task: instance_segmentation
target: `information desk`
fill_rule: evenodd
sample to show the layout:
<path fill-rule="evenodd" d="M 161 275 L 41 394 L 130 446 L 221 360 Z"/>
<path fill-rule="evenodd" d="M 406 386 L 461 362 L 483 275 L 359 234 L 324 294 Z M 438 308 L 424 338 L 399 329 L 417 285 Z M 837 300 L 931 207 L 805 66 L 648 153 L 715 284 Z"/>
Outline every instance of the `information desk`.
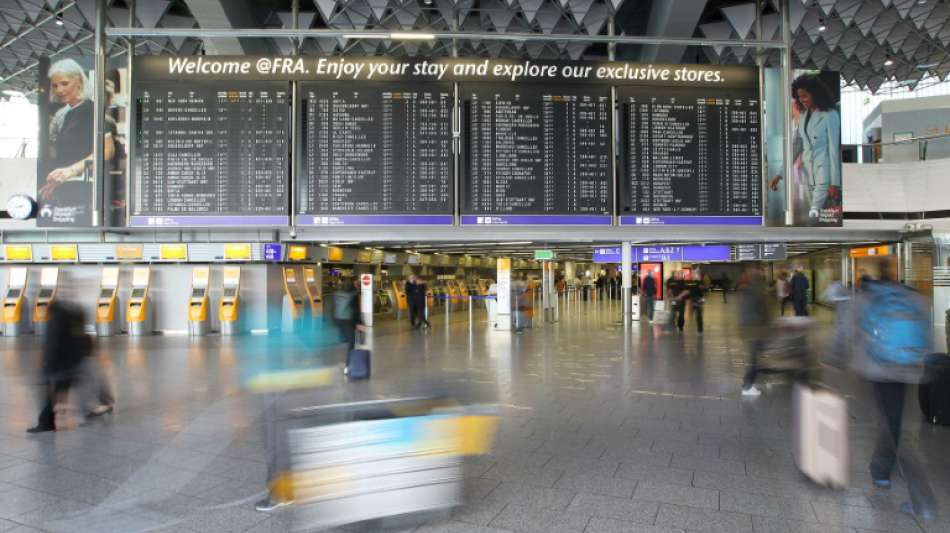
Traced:
<path fill-rule="evenodd" d="M 567 86 L 478 84 L 466 84 L 461 87 L 460 97 L 463 117 L 463 147 L 461 151 L 462 224 L 608 224 L 612 222 L 613 188 L 611 156 L 611 103 L 609 87 L 579 84 Z"/>
<path fill-rule="evenodd" d="M 760 153 L 759 99 L 757 89 L 662 88 L 625 86 L 617 89 L 621 104 L 622 164 L 620 195 L 621 224 L 762 224 L 762 179 Z"/>
<path fill-rule="evenodd" d="M 299 194 L 297 222 L 302 225 L 352 224 L 452 224 L 454 161 L 452 147 L 453 88 L 451 84 L 380 84 L 365 83 L 361 84 L 302 84 L 301 156 L 298 171 Z"/>
<path fill-rule="evenodd" d="M 184 226 L 285 225 L 289 224 L 288 212 L 291 127 L 291 96 L 289 84 L 284 82 L 206 82 L 196 83 L 142 82 L 136 84 L 134 95 L 134 137 L 131 211 L 131 226 Z"/>

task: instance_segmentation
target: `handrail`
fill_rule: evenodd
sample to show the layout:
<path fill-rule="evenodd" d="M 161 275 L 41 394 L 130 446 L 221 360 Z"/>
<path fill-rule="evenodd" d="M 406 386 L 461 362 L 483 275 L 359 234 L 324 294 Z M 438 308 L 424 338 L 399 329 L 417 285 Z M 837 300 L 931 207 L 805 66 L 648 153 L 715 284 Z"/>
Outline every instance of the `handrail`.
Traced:
<path fill-rule="evenodd" d="M 915 137 L 907 139 L 903 139 L 898 141 L 892 141 L 886 142 L 882 141 L 873 143 L 847 143 L 844 145 L 851 146 L 871 147 L 882 146 L 886 146 L 917 143 L 917 142 L 945 138 L 950 138 L 950 133 L 943 133 L 934 135 Z"/>

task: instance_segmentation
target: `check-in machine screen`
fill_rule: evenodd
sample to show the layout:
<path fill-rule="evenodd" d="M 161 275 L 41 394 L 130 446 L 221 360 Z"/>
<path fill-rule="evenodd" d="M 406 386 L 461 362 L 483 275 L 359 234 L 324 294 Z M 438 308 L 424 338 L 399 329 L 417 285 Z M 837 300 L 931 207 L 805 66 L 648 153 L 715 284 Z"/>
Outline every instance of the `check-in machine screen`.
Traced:
<path fill-rule="evenodd" d="M 20 297 L 21 291 L 20 289 L 10 289 L 7 294 L 7 298 L 15 299 Z"/>
<path fill-rule="evenodd" d="M 224 288 L 223 295 L 224 297 L 228 298 L 232 298 L 236 296 L 237 294 L 237 289 L 232 287 L 227 287 L 229 288 Z"/>
<path fill-rule="evenodd" d="M 203 298 L 205 294 L 205 290 L 200 288 L 193 288 L 193 292 L 192 293 L 191 298 Z"/>
<path fill-rule="evenodd" d="M 47 299 L 52 297 L 53 293 L 53 289 L 47 288 L 41 288 L 39 294 L 38 293 L 38 298 L 43 299 Z"/>
<path fill-rule="evenodd" d="M 99 298 L 102 298 L 107 299 L 112 298 L 114 290 L 115 289 L 103 288 L 100 293 Z"/>
<path fill-rule="evenodd" d="M 144 298 L 144 297 L 146 293 L 146 289 L 144 288 L 135 288 L 132 290 L 131 297 L 134 298 Z"/>

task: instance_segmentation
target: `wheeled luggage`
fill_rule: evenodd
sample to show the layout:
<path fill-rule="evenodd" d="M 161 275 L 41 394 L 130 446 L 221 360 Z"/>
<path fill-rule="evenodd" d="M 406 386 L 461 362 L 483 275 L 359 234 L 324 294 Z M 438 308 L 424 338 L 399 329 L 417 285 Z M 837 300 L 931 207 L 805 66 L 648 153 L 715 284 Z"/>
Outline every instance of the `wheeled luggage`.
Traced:
<path fill-rule="evenodd" d="M 925 382 L 920 384 L 918 391 L 919 404 L 924 418 L 927 422 L 938 425 L 950 425 L 950 356 L 941 353 L 928 356 L 925 363 Z"/>
<path fill-rule="evenodd" d="M 371 351 L 365 348 L 358 347 L 349 351 L 347 355 L 346 368 L 348 378 L 354 380 L 369 379 L 371 371 Z"/>
<path fill-rule="evenodd" d="M 803 474 L 817 484 L 830 487 L 841 488 L 848 486 L 848 429 L 847 402 L 842 396 L 828 389 L 804 384 L 795 384 L 794 409 L 796 435 L 795 458 L 796 464 Z"/>

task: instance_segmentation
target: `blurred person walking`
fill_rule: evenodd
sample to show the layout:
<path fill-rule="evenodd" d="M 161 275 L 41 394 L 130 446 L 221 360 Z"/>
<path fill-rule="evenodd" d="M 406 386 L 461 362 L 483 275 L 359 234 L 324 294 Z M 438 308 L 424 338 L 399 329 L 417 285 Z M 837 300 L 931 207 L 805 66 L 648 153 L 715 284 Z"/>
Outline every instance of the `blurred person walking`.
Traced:
<path fill-rule="evenodd" d="M 683 279 L 683 272 L 680 270 L 675 270 L 666 284 L 667 292 L 667 299 L 670 303 L 671 309 L 672 321 L 676 326 L 678 331 L 682 332 L 685 324 L 685 301 L 689 294 L 685 283 Z"/>
<path fill-rule="evenodd" d="M 757 376 L 761 368 L 760 360 L 772 321 L 772 308 L 769 304 L 768 289 L 764 273 L 759 265 L 748 265 L 744 277 L 744 283 L 738 287 L 738 292 L 740 312 L 739 318 L 740 332 L 747 344 L 748 350 L 745 375 L 743 380 L 742 391 L 742 396 L 761 396 L 761 391 L 755 384 Z"/>
<path fill-rule="evenodd" d="M 781 316 L 785 315 L 786 304 L 791 300 L 791 287 L 788 278 L 788 274 L 783 271 L 779 275 L 776 281 L 775 290 L 776 288 L 776 297 L 779 303 Z"/>
<path fill-rule="evenodd" d="M 790 293 L 793 306 L 795 312 L 795 316 L 808 316 L 807 303 L 807 294 L 810 286 L 807 277 L 804 275 L 802 266 L 795 267 L 795 273 L 792 277 L 790 285 Z"/>
<path fill-rule="evenodd" d="M 703 283 L 697 282 L 688 285 L 688 300 L 690 307 L 690 311 L 697 325 L 697 331 L 701 336 L 704 327 L 703 320 L 703 310 L 705 302 L 705 295 L 706 289 Z"/>
<path fill-rule="evenodd" d="M 656 289 L 657 291 L 656 281 L 652 275 L 648 273 L 646 277 L 643 278 L 642 285 L 642 293 L 644 300 L 646 316 L 650 322 L 652 322 L 654 313 L 656 297 Z"/>
<path fill-rule="evenodd" d="M 414 328 L 418 328 L 424 325 L 428 330 L 431 326 L 427 319 L 426 309 L 427 307 L 427 294 L 428 288 L 424 279 L 413 276 L 415 283 L 415 291 L 413 296 L 416 313 L 416 319 L 414 323 Z"/>
<path fill-rule="evenodd" d="M 42 389 L 41 400 L 43 406 L 39 415 L 37 425 L 28 429 L 29 434 L 57 430 L 57 411 L 65 407 L 70 389 L 76 382 L 79 367 L 92 350 L 92 339 L 84 333 L 84 315 L 81 309 L 64 301 L 56 299 L 49 305 L 49 322 L 42 353 L 41 384 Z"/>
<path fill-rule="evenodd" d="M 416 276 L 413 274 L 406 280 L 404 289 L 407 301 L 411 328 L 416 329 L 420 328 L 419 317 L 420 310 L 417 304 L 418 302 L 416 295 L 419 287 Z"/>
<path fill-rule="evenodd" d="M 348 344 L 348 350 L 354 350 L 356 343 L 356 331 L 363 326 L 359 303 L 358 279 L 343 279 L 333 296 L 333 318 L 342 339 Z"/>
<path fill-rule="evenodd" d="M 731 287 L 731 281 L 725 271 L 723 271 L 718 281 L 719 286 L 722 292 L 723 304 L 727 303 L 727 295 L 728 291 Z"/>
<path fill-rule="evenodd" d="M 888 263 L 883 261 L 878 264 L 879 276 L 877 280 L 865 279 L 854 306 L 856 330 L 856 349 L 852 350 L 851 368 L 870 383 L 878 411 L 879 430 L 875 448 L 869 467 L 874 485 L 880 488 L 890 488 L 892 472 L 898 467 L 908 486 L 911 501 L 902 505 L 901 510 L 927 520 L 936 517 L 936 500 L 927 476 L 913 448 L 907 442 L 901 443 L 901 434 L 904 406 L 908 385 L 920 383 L 924 378 L 924 359 L 934 349 L 929 317 L 929 307 L 922 297 L 912 289 L 891 280 Z"/>

